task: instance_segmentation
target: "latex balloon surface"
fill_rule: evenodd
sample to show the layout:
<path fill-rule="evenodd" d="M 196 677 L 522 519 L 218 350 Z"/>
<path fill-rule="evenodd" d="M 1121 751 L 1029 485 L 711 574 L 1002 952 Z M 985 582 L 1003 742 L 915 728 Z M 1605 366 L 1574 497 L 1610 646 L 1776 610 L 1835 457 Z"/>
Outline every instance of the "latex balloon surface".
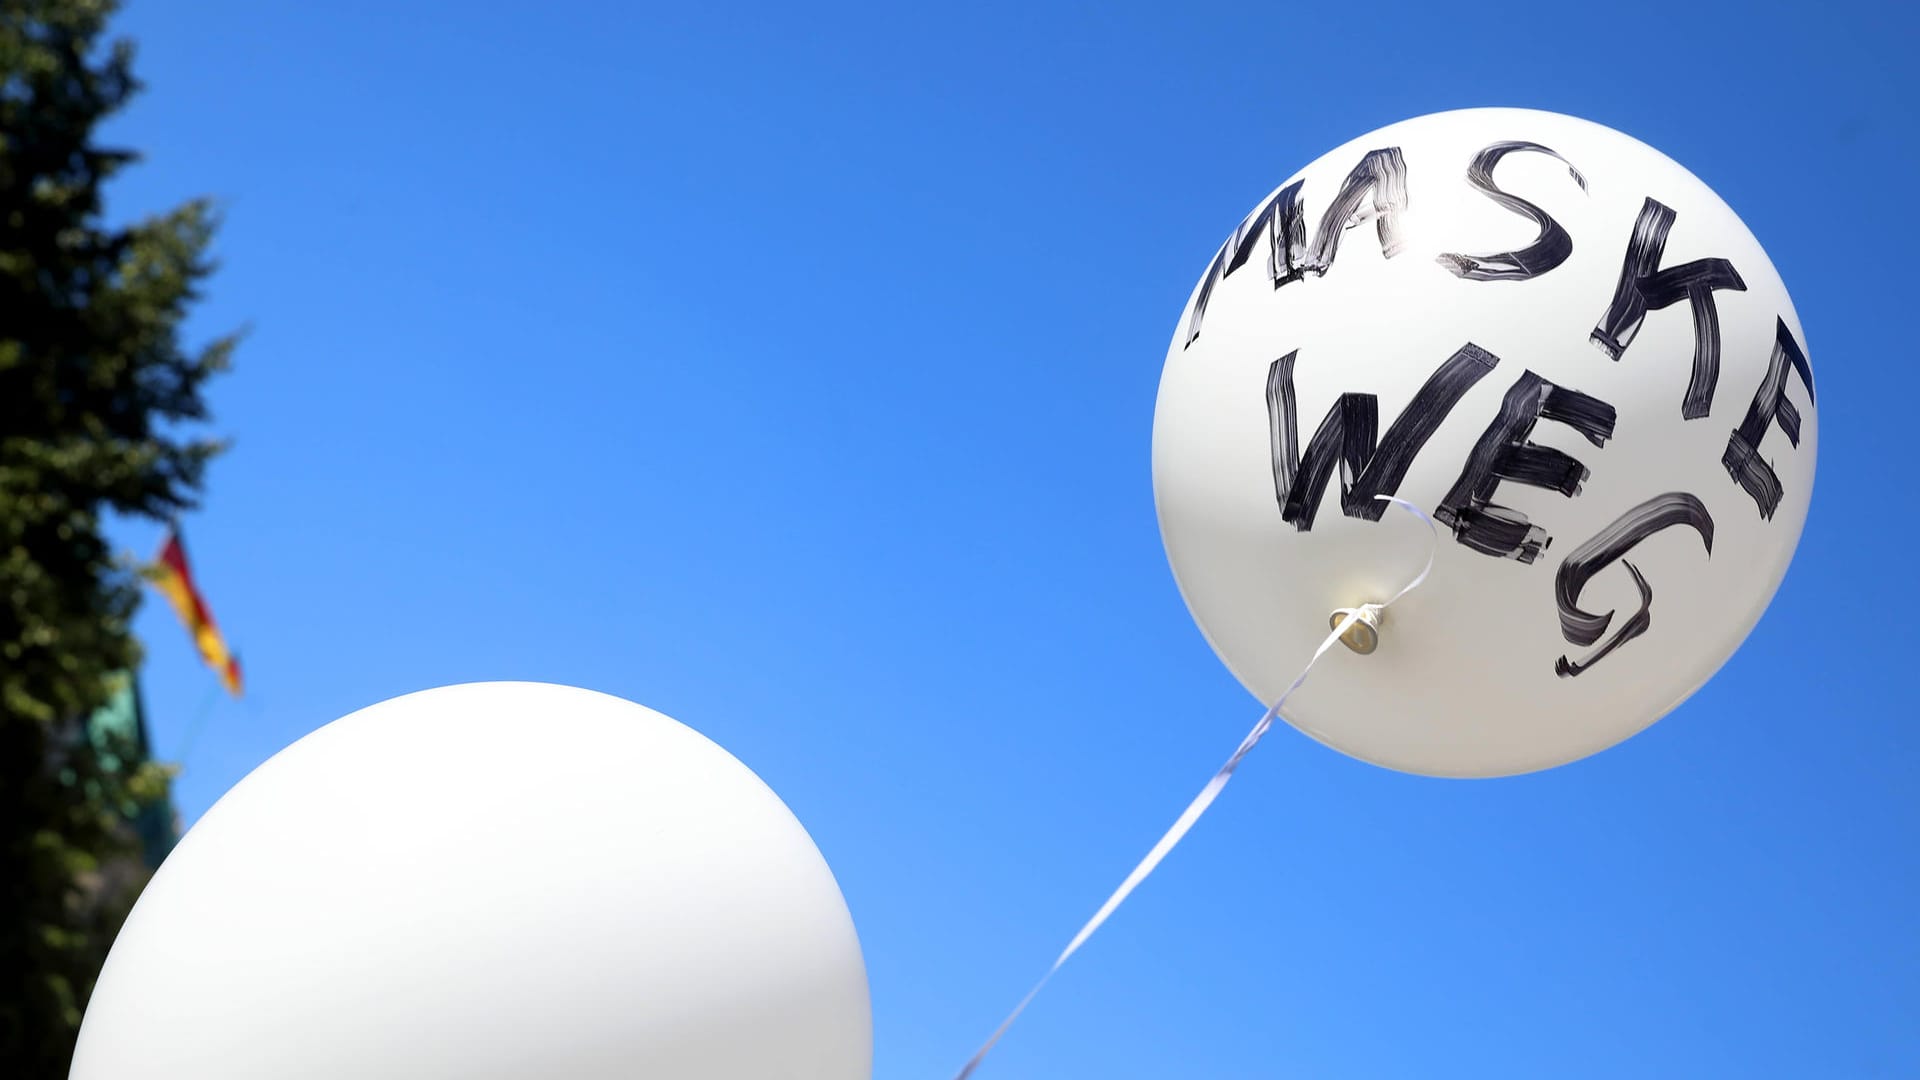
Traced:
<path fill-rule="evenodd" d="M 872 1040 L 866 974 L 852 922 L 834 878 L 807 833 L 776 795 L 739 761 L 695 731 L 640 705 L 584 690 L 535 683 L 460 685 L 397 698 L 342 718 L 299 741 L 248 775 L 193 827 L 162 866 L 116 940 L 81 1028 L 74 1080 L 498 1080 L 672 1077 L 678 1080 L 868 1080 Z"/>
<path fill-rule="evenodd" d="M 1380 600 L 1416 574 L 1430 547 L 1425 526 L 1375 498 L 1393 493 L 1428 509 L 1443 527 L 1430 581 L 1388 612 L 1374 654 L 1332 653 L 1288 705 L 1287 720 L 1338 750 L 1395 769 L 1445 776 L 1498 776 L 1555 766 L 1610 747 L 1663 716 L 1707 680 L 1748 635 L 1781 582 L 1800 535 L 1813 485 L 1818 424 L 1804 334 L 1780 277 L 1755 238 L 1722 200 L 1674 161 L 1621 133 L 1568 116 L 1489 108 L 1437 114 L 1386 127 L 1328 153 L 1259 202 L 1207 265 L 1175 327 L 1155 411 L 1154 483 L 1164 542 L 1189 610 L 1227 666 L 1260 699 L 1276 699 L 1327 631 L 1330 612 Z"/>

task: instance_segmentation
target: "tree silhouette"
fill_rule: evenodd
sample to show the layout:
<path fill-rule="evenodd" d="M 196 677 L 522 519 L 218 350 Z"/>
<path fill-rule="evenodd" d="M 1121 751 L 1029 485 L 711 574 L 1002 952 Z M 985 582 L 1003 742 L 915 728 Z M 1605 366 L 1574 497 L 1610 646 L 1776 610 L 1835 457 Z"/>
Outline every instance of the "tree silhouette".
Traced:
<path fill-rule="evenodd" d="M 215 225 L 209 205 L 199 200 L 125 228 L 108 227 L 101 210 L 102 186 L 135 155 L 93 144 L 94 128 L 137 92 L 129 42 L 104 40 L 114 0 L 0 0 L 0 1073 L 13 1080 L 65 1077 L 80 1017 L 110 942 L 142 882 L 121 872 L 136 843 L 129 815 L 164 794 L 166 777 L 158 766 L 117 767 L 131 753 L 89 734 L 85 721 L 139 659 L 128 621 L 140 598 L 137 572 L 114 558 L 100 528 L 103 512 L 165 519 L 190 506 L 218 442 L 179 435 L 181 425 L 207 419 L 201 388 L 228 364 L 233 338 L 190 352 L 180 343 L 180 325 L 212 267 L 205 254 Z"/>

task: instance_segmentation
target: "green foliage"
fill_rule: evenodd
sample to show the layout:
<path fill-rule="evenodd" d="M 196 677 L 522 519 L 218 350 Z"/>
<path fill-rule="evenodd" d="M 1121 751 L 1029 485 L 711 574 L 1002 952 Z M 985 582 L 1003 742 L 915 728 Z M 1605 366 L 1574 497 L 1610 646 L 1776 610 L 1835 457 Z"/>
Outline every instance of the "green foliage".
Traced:
<path fill-rule="evenodd" d="M 0 1074 L 13 1080 L 65 1077 L 81 1013 L 106 950 L 141 883 L 129 813 L 165 794 L 167 774 L 156 765 L 116 768 L 136 753 L 87 736 L 83 720 L 110 695 L 112 674 L 138 665 L 128 622 L 140 598 L 137 572 L 114 558 L 100 528 L 103 512 L 163 518 L 189 507 L 218 443 L 178 435 L 182 424 L 206 419 L 203 384 L 228 365 L 232 338 L 191 353 L 180 344 L 180 326 L 211 268 L 206 253 L 215 225 L 209 206 L 198 201 L 126 228 L 108 228 L 101 212 L 102 185 L 134 155 L 93 145 L 94 127 L 136 93 L 130 43 L 103 41 L 114 0 L 0 0 Z"/>

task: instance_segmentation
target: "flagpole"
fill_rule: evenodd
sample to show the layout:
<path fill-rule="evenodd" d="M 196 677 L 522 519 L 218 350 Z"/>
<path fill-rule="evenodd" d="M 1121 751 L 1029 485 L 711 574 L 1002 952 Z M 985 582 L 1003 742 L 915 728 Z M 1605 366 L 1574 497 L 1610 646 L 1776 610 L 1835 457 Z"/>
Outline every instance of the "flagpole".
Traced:
<path fill-rule="evenodd" d="M 217 682 L 207 690 L 189 725 L 188 730 L 182 741 L 181 747 L 176 757 L 176 763 L 184 773 L 189 758 L 223 687 Z"/>

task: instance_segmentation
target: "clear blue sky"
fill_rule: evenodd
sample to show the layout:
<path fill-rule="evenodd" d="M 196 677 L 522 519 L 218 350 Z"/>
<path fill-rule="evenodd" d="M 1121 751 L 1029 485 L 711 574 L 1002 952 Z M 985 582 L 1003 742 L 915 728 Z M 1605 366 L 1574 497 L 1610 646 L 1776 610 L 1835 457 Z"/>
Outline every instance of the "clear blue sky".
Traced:
<path fill-rule="evenodd" d="M 879 1080 L 946 1080 L 1228 751 L 1258 711 L 1192 627 L 1161 554 L 1149 481 L 1150 413 L 1170 328 L 1213 248 L 1259 196 L 1328 148 L 1390 121 L 1451 107 L 1517 104 L 1585 115 L 1661 147 L 1719 190 L 1767 246 L 1795 297 L 1820 385 L 1821 471 L 1803 547 L 1771 611 L 1717 680 L 1651 731 L 1597 758 L 1525 779 L 1424 781 L 1354 762 L 1285 729 L 1264 745 L 1207 821 L 1036 1004 L 981 1073 L 982 1080 L 1208 1077 L 1888 1077 L 1920 1074 L 1920 710 L 1912 703 L 1915 504 L 1906 473 L 1915 394 L 1915 15 L 1865 1 L 1756 12 L 1738 4 L 1476 5 L 756 5 L 133 2 L 118 27 L 138 39 L 148 92 L 107 134 L 148 157 L 113 188 L 116 216 L 211 193 L 225 208 L 220 271 L 190 328 L 196 340 L 247 323 L 237 370 L 213 391 L 218 431 L 235 437 L 186 536 L 211 606 L 247 665 L 248 698 L 215 703 L 176 792 L 189 820 L 267 756 L 326 721 L 395 694 L 456 681 L 526 678 L 584 685 L 648 703 L 706 732 L 768 779 L 812 831 L 846 891 L 871 965 Z M 150 650 L 144 679 L 161 753 L 178 753 L 214 682 L 161 604 L 137 622 Z M 116 538 L 146 555 L 159 530 L 127 523 Z"/>

